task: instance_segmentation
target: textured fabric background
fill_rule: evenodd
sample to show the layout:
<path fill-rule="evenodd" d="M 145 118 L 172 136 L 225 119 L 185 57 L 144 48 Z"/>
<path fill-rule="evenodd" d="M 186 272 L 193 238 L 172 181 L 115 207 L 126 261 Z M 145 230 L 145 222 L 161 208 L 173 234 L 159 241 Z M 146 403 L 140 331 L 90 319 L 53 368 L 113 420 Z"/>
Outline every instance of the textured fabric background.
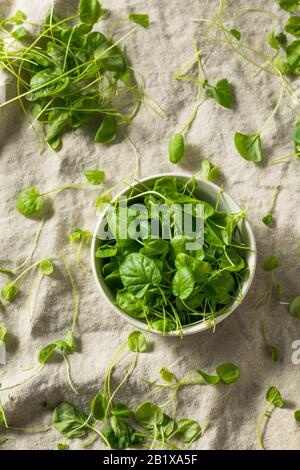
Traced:
<path fill-rule="evenodd" d="M 258 312 L 256 337 L 254 333 L 253 305 L 268 287 L 269 277 L 261 269 L 263 257 L 273 254 L 281 255 L 281 265 L 277 275 L 285 291 L 284 298 L 288 300 L 299 294 L 300 262 L 295 251 L 300 231 L 300 215 L 299 163 L 294 161 L 287 165 L 268 166 L 268 160 L 290 153 L 292 146 L 289 136 L 295 116 L 295 106 L 288 97 L 273 121 L 263 134 L 266 157 L 265 162 L 258 167 L 238 157 L 233 145 L 234 130 L 251 133 L 259 129 L 274 107 L 279 93 L 279 80 L 263 73 L 256 75 L 256 69 L 233 54 L 226 45 L 210 46 L 201 41 L 200 28 L 191 19 L 202 16 L 211 17 L 217 10 L 217 0 L 136 0 L 105 0 L 104 6 L 112 11 L 112 18 L 122 17 L 130 12 L 149 12 L 152 23 L 148 31 L 141 28 L 125 42 L 128 57 L 145 78 L 147 90 L 166 110 L 167 116 L 162 119 L 143 108 L 128 131 L 141 156 L 141 176 L 178 169 L 167 162 L 167 142 L 173 132 L 182 126 L 190 112 L 195 95 L 195 85 L 172 81 L 172 76 L 193 54 L 192 37 L 199 38 L 205 71 L 211 83 L 226 76 L 235 88 L 236 106 L 234 111 L 222 109 L 210 99 L 204 102 L 189 134 L 187 154 L 179 168 L 190 173 L 199 169 L 202 159 L 208 158 L 221 167 L 224 187 L 247 211 L 256 234 L 258 246 L 258 268 L 253 287 L 239 310 L 212 331 L 181 339 L 151 336 L 151 352 L 142 356 L 130 381 L 120 394 L 120 400 L 125 397 L 133 406 L 147 397 L 163 402 L 163 398 L 150 392 L 143 379 L 155 380 L 164 365 L 179 375 L 198 369 L 213 373 L 215 366 L 223 362 L 232 362 L 241 366 L 241 380 L 232 386 L 200 386 L 183 389 L 179 395 L 178 416 L 189 417 L 202 421 L 210 416 L 210 423 L 203 437 L 193 445 L 195 449 L 257 449 L 256 427 L 259 416 L 265 405 L 265 392 L 271 384 L 278 386 L 287 402 L 284 409 L 274 411 L 267 427 L 264 440 L 267 448 L 277 449 L 300 448 L 300 430 L 293 419 L 293 410 L 300 407 L 300 367 L 292 364 L 292 342 L 300 338 L 300 323 L 288 314 L 286 306 L 272 305 L 270 319 L 270 335 L 280 354 L 279 363 L 273 364 L 265 349 L 261 334 L 262 311 Z M 16 104 L 0 110 L 0 265 L 17 265 L 27 256 L 38 222 L 28 220 L 18 214 L 15 208 L 16 197 L 20 190 L 37 182 L 44 191 L 68 183 L 81 181 L 84 169 L 100 167 L 107 171 L 107 185 L 117 183 L 133 169 L 133 157 L 127 143 L 121 139 L 109 147 L 94 144 L 92 133 L 84 128 L 65 136 L 63 148 L 58 154 L 47 149 L 40 153 L 33 134 Z M 80 295 L 80 311 L 78 328 L 80 351 L 70 356 L 73 379 L 81 395 L 77 398 L 67 384 L 63 362 L 52 362 L 31 382 L 0 396 L 10 425 L 16 427 L 50 424 L 52 414 L 40 405 L 45 401 L 54 406 L 63 399 L 87 407 L 91 397 L 100 387 L 107 366 L 115 350 L 126 338 L 132 328 L 114 313 L 100 296 L 91 275 L 76 271 Z M 69 281 L 62 266 L 58 265 L 53 277 L 42 281 L 37 298 L 33 323 L 29 323 L 26 291 L 6 308 L 0 307 L 0 321 L 8 325 L 7 366 L 0 366 L 0 380 L 3 386 L 26 378 L 30 371 L 24 372 L 21 368 L 35 365 L 38 350 L 64 333 L 71 324 L 73 304 Z M 46 222 L 34 259 L 38 260 L 64 248 L 67 243 L 66 235 L 75 227 L 93 230 L 97 220 L 94 204 L 97 189 L 67 191 L 53 198 L 53 216 Z M 55 430 L 42 433 L 8 432 L 9 440 L 3 444 L 2 449 L 54 449 L 61 438 Z M 242 31 L 246 39 L 258 47 L 264 47 L 266 33 L 271 30 L 268 17 L 261 14 L 245 16 L 232 24 Z M 24 10 L 30 19 L 42 20 L 50 8 L 51 1 L 0 0 L 0 16 L 6 16 L 18 9 Z M 232 16 L 235 10 L 252 6 L 270 8 L 284 23 L 286 15 L 274 1 L 245 1 L 229 1 L 228 18 Z M 261 221 L 277 184 L 282 185 L 275 208 L 276 227 L 271 229 L 264 226 Z M 55 4 L 57 12 L 67 16 L 76 10 L 77 1 L 57 0 Z M 15 85 L 10 79 L 5 83 L 2 75 L 0 90 L 1 101 L 15 95 Z M 114 373 L 114 384 L 121 378 L 128 361 L 126 357 Z M 80 448 L 81 442 L 74 439 L 71 448 Z M 87 248 L 83 254 L 89 264 L 89 252 Z M 29 278 L 22 288 L 28 291 Z"/>

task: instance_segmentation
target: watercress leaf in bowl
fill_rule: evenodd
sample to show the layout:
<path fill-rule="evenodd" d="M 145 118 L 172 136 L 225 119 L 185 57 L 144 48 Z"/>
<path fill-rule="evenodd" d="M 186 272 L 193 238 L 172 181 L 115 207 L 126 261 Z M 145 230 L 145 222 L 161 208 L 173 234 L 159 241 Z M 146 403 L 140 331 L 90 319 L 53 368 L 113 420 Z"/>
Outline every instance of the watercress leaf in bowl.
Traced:
<path fill-rule="evenodd" d="M 54 267 L 52 261 L 49 259 L 45 259 L 41 261 L 39 265 L 41 273 L 48 276 L 52 274 L 54 270 Z"/>
<path fill-rule="evenodd" d="M 98 185 L 102 184 L 105 178 L 105 172 L 102 170 L 86 170 L 84 173 L 85 176 L 89 183 L 93 185 Z"/>
<path fill-rule="evenodd" d="M 300 319 L 300 296 L 296 296 L 290 304 L 289 306 L 289 310 L 290 314 L 294 316 L 295 317 Z"/>
<path fill-rule="evenodd" d="M 145 309 L 145 304 L 142 299 L 138 299 L 130 292 L 126 289 L 122 289 L 117 292 L 116 301 L 117 305 L 124 311 L 130 315 L 137 318 L 144 318 L 146 314 Z"/>
<path fill-rule="evenodd" d="M 56 349 L 57 345 L 57 343 L 51 343 L 40 350 L 38 357 L 38 361 L 42 364 L 46 364 L 53 354 Z"/>
<path fill-rule="evenodd" d="M 172 291 L 173 295 L 177 296 L 183 300 L 187 298 L 192 292 L 194 288 L 195 282 L 193 274 L 190 269 L 184 267 L 180 267 L 177 271 L 172 281 Z"/>
<path fill-rule="evenodd" d="M 94 396 L 90 404 L 90 410 L 92 415 L 95 419 L 100 421 L 100 420 L 104 419 L 105 415 L 105 412 L 107 404 L 105 399 L 103 395 L 99 393 Z"/>
<path fill-rule="evenodd" d="M 158 406 L 153 403 L 149 402 L 145 402 L 140 404 L 136 410 L 135 414 L 135 418 L 138 423 L 143 427 L 148 430 L 152 431 L 157 429 L 159 425 L 163 423 L 164 418 L 164 414 L 162 410 Z"/>
<path fill-rule="evenodd" d="M 144 246 L 139 252 L 149 257 L 160 255 L 162 255 L 167 252 L 168 252 L 169 248 L 169 241 L 167 240 L 160 239 L 156 240 L 146 240 Z"/>
<path fill-rule="evenodd" d="M 101 4 L 98 0 L 80 0 L 79 5 L 79 13 L 80 19 L 82 23 L 92 24 L 92 25 L 96 23 L 100 17 L 102 13 L 102 9 Z"/>
<path fill-rule="evenodd" d="M 164 333 L 175 330 L 176 326 L 175 322 L 168 318 L 164 318 L 166 319 L 161 319 L 155 320 L 151 322 L 151 327 L 156 330 L 160 332 Z"/>
<path fill-rule="evenodd" d="M 245 266 L 245 264 L 244 260 L 239 254 L 236 250 L 228 248 L 224 251 L 224 256 L 222 257 L 221 264 L 221 268 L 226 270 L 230 272 L 238 272 L 242 270 Z"/>
<path fill-rule="evenodd" d="M 268 272 L 273 270 L 277 268 L 279 265 L 279 261 L 277 257 L 275 256 L 269 256 L 265 258 L 263 265 L 263 269 Z"/>
<path fill-rule="evenodd" d="M 68 76 L 62 76 L 62 70 L 58 69 L 47 68 L 47 69 L 42 70 L 36 74 L 31 78 L 30 82 L 31 94 L 26 95 L 26 99 L 30 101 L 35 101 L 36 99 L 54 95 L 64 90 L 68 86 L 69 82 Z"/>
<path fill-rule="evenodd" d="M 274 386 L 271 386 L 268 390 L 266 396 L 266 400 L 274 406 L 280 408 L 282 408 L 284 404 L 280 391 Z"/>
<path fill-rule="evenodd" d="M 143 333 L 142 333 L 138 331 L 134 331 L 129 334 L 128 339 L 128 347 L 130 351 L 135 352 L 142 353 L 147 351 L 147 343 L 146 338 Z"/>
<path fill-rule="evenodd" d="M 226 305 L 230 303 L 232 297 L 230 293 L 233 293 L 235 289 L 235 284 L 233 276 L 229 272 L 225 271 L 218 275 L 214 276 L 205 286 L 203 290 L 208 299 L 212 300 L 219 304 Z"/>
<path fill-rule="evenodd" d="M 27 216 L 31 216 L 39 212 L 43 208 L 44 204 L 39 188 L 37 186 L 33 186 L 26 189 L 19 194 L 17 200 L 16 205 L 18 210 L 22 215 Z"/>
<path fill-rule="evenodd" d="M 116 403 L 112 408 L 112 415 L 115 416 L 122 418 L 130 418 L 134 416 L 134 414 L 132 410 L 125 404 L 121 403 Z"/>
<path fill-rule="evenodd" d="M 160 377 L 165 381 L 169 383 L 175 381 L 176 381 L 175 375 L 171 372 L 170 371 L 168 368 L 165 367 L 160 370 Z"/>
<path fill-rule="evenodd" d="M 161 274 L 154 261 L 141 253 L 131 253 L 125 257 L 125 260 L 121 264 L 119 270 L 121 279 L 124 286 L 131 292 L 139 297 L 139 295 L 144 295 L 147 287 L 151 285 L 158 286 L 161 281 Z"/>
<path fill-rule="evenodd" d="M 300 37 L 300 17 L 298 16 L 292 16 L 288 18 L 288 19 L 285 26 L 285 31 L 290 34 L 296 37 Z"/>
<path fill-rule="evenodd" d="M 216 369 L 217 374 L 222 382 L 227 385 L 229 385 L 235 383 L 240 377 L 240 370 L 238 366 L 228 363 L 230 364 L 223 364 L 219 365 Z"/>
<path fill-rule="evenodd" d="M 6 283 L 2 289 L 1 292 L 2 297 L 8 302 L 12 302 L 18 294 L 19 290 L 13 281 L 10 281 Z"/>
<path fill-rule="evenodd" d="M 95 140 L 98 144 L 99 143 L 107 144 L 111 142 L 116 138 L 117 132 L 117 121 L 115 116 L 113 115 L 105 115 L 105 116 L 101 123 L 96 135 Z"/>
<path fill-rule="evenodd" d="M 190 443 L 191 441 L 201 437 L 202 433 L 202 431 L 200 426 L 196 421 L 188 419 L 180 419 L 178 422 L 178 428 L 176 433 L 176 437 L 182 441 L 186 443 Z"/>
<path fill-rule="evenodd" d="M 129 21 L 133 22 L 145 28 L 148 28 L 150 24 L 149 14 L 130 14 L 128 17 Z"/>
<path fill-rule="evenodd" d="M 198 370 L 197 371 L 197 372 L 203 379 L 207 384 L 214 385 L 220 382 L 220 377 L 217 375 L 210 375 L 202 371 Z"/>
<path fill-rule="evenodd" d="M 176 133 L 171 139 L 169 143 L 169 159 L 171 163 L 176 164 L 181 160 L 184 154 L 185 150 L 185 142 L 184 137 L 181 133 Z"/>
<path fill-rule="evenodd" d="M 61 402 L 55 409 L 52 418 L 52 422 L 55 429 L 61 434 L 70 438 L 82 438 L 87 434 L 88 430 L 87 424 L 88 418 L 87 414 L 77 407 L 67 402 Z"/>
<path fill-rule="evenodd" d="M 118 250 L 118 248 L 116 245 L 114 246 L 107 244 L 103 244 L 105 245 L 100 245 L 97 249 L 95 255 L 98 258 L 107 258 L 115 256 Z"/>
<path fill-rule="evenodd" d="M 236 132 L 234 138 L 235 147 L 243 158 L 246 160 L 251 161 L 258 163 L 263 160 L 263 156 L 260 135 L 258 134 L 253 134 L 249 135 Z"/>

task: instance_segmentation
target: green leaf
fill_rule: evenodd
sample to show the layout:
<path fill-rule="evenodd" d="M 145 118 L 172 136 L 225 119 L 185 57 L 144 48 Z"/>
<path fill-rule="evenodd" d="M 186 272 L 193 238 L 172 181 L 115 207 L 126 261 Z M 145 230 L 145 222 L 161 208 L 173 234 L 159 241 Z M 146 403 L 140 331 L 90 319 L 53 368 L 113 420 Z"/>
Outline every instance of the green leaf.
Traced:
<path fill-rule="evenodd" d="M 135 352 L 142 353 L 147 351 L 147 342 L 145 337 L 144 334 L 138 331 L 134 331 L 129 334 L 128 339 L 128 347 L 130 351 Z"/>
<path fill-rule="evenodd" d="M 182 267 L 178 269 L 173 279 L 172 284 L 172 291 L 173 295 L 177 296 L 181 299 L 183 300 L 187 298 L 192 292 L 194 288 L 195 282 L 194 277 L 192 272 L 187 268 Z"/>
<path fill-rule="evenodd" d="M 4 299 L 8 302 L 12 302 L 18 294 L 19 290 L 15 285 L 16 284 L 12 281 L 10 281 L 6 283 L 2 289 L 1 294 Z"/>
<path fill-rule="evenodd" d="M 39 188 L 37 186 L 33 186 L 26 189 L 19 194 L 17 199 L 16 206 L 18 210 L 22 215 L 27 216 L 31 216 L 39 212 L 43 208 L 44 204 L 43 200 L 41 196 Z"/>
<path fill-rule="evenodd" d="M 295 317 L 300 319 L 300 296 L 296 296 L 290 304 L 289 306 L 289 310 L 290 314 L 294 316 Z"/>
<path fill-rule="evenodd" d="M 70 438 L 80 438 L 84 437 L 88 433 L 88 429 L 86 424 L 88 417 L 82 410 L 75 406 L 67 402 L 61 402 L 55 409 L 52 418 L 52 422 L 55 429 L 61 434 Z"/>
<path fill-rule="evenodd" d="M 294 414 L 295 420 L 298 422 L 300 422 L 300 410 L 296 410 Z"/>
<path fill-rule="evenodd" d="M 112 406 L 112 415 L 117 417 L 124 418 L 130 418 L 134 416 L 134 414 L 132 410 L 126 405 L 122 403 L 118 403 Z"/>
<path fill-rule="evenodd" d="M 157 430 L 157 427 L 162 424 L 164 419 L 164 415 L 161 409 L 156 405 L 150 402 L 145 402 L 140 404 L 136 410 L 135 414 L 135 418 L 138 423 L 143 427 L 148 430 L 153 431 Z"/>
<path fill-rule="evenodd" d="M 19 24 L 23 24 L 24 20 L 28 19 L 27 18 L 26 14 L 22 11 L 21 10 L 17 10 L 15 14 L 11 17 L 10 17 L 8 21 L 14 23 Z"/>
<path fill-rule="evenodd" d="M 266 225 L 270 225 L 273 221 L 273 216 L 270 214 L 265 215 L 262 219 L 262 222 Z"/>
<path fill-rule="evenodd" d="M 170 331 L 175 330 L 176 326 L 175 322 L 168 318 L 167 318 L 160 320 L 160 319 L 152 321 L 151 323 L 151 327 L 160 332 L 165 333 Z"/>
<path fill-rule="evenodd" d="M 207 384 L 214 385 L 220 382 L 220 378 L 219 376 L 206 374 L 206 373 L 199 370 L 197 370 L 197 372 L 203 379 Z"/>
<path fill-rule="evenodd" d="M 219 179 L 220 175 L 220 171 L 219 168 L 211 164 L 209 160 L 208 161 L 207 159 L 202 161 L 201 170 L 202 176 L 208 180 L 209 181 L 213 182 L 218 179 Z"/>
<path fill-rule="evenodd" d="M 229 29 L 229 33 L 239 41 L 240 41 L 241 37 L 241 35 L 240 31 L 239 31 L 235 29 L 231 29 L 230 31 Z"/>
<path fill-rule="evenodd" d="M 115 256 L 118 250 L 117 246 L 113 246 L 108 244 L 106 244 L 98 247 L 95 254 L 96 257 L 99 258 L 104 259 L 102 258 L 107 258 Z"/>
<path fill-rule="evenodd" d="M 117 305 L 124 311 L 130 315 L 137 318 L 141 318 L 145 317 L 144 301 L 135 297 L 135 295 L 125 289 L 117 291 L 116 301 Z"/>
<path fill-rule="evenodd" d="M 282 8 L 289 12 L 294 12 L 299 6 L 299 0 L 277 0 L 277 1 Z"/>
<path fill-rule="evenodd" d="M 39 265 L 41 273 L 48 276 L 52 274 L 54 270 L 54 267 L 52 261 L 49 259 L 45 259 L 41 261 Z"/>
<path fill-rule="evenodd" d="M 69 445 L 64 443 L 58 443 L 57 446 L 57 450 L 61 450 L 61 451 L 65 450 L 69 450 Z"/>
<path fill-rule="evenodd" d="M 76 338 L 72 330 L 68 330 L 64 338 L 64 341 L 67 345 L 69 351 L 76 351 L 77 349 L 77 345 Z"/>
<path fill-rule="evenodd" d="M 283 32 L 279 32 L 281 33 L 278 33 L 275 37 L 278 42 L 281 46 L 285 46 L 287 43 L 287 37 Z"/>
<path fill-rule="evenodd" d="M 248 135 L 236 132 L 234 138 L 235 147 L 243 158 L 246 160 L 251 161 L 258 163 L 262 161 L 263 158 L 260 135 L 256 134 Z"/>
<path fill-rule="evenodd" d="M 87 230 L 81 230 L 83 229 L 76 228 L 68 235 L 68 239 L 72 242 L 74 241 L 79 242 L 85 239 L 89 239 L 91 236 L 91 231 Z"/>
<path fill-rule="evenodd" d="M 52 149 L 55 150 L 59 148 L 60 142 L 59 137 L 62 131 L 67 124 L 68 122 L 69 116 L 69 112 L 56 111 L 55 115 L 55 119 L 49 121 L 49 126 L 47 127 L 46 136 L 46 140 L 49 145 L 51 145 Z"/>
<path fill-rule="evenodd" d="M 208 95 L 209 96 L 215 99 L 221 106 L 230 109 L 234 108 L 233 107 L 233 97 L 231 85 L 229 83 L 227 79 L 223 79 L 219 81 L 218 81 L 215 87 L 209 87 L 206 91 Z"/>
<path fill-rule="evenodd" d="M 202 431 L 200 426 L 196 421 L 188 419 L 180 419 L 178 422 L 178 428 L 176 433 L 176 437 L 186 443 L 189 443 L 197 438 L 201 437 L 202 435 Z"/>
<path fill-rule="evenodd" d="M 107 405 L 106 400 L 103 395 L 99 393 L 94 396 L 90 404 L 90 410 L 93 417 L 97 420 L 103 420 L 105 416 L 105 413 Z"/>
<path fill-rule="evenodd" d="M 274 31 L 268 33 L 267 37 L 267 41 L 270 47 L 276 50 L 279 50 L 280 46 L 280 44 L 277 38 L 274 33 Z"/>
<path fill-rule="evenodd" d="M 130 14 L 128 17 L 129 21 L 133 22 L 145 28 L 148 28 L 150 24 L 149 15 L 147 14 Z"/>
<path fill-rule="evenodd" d="M 62 70 L 58 69 L 47 68 L 47 69 L 42 70 L 36 74 L 31 78 L 30 83 L 31 93 L 28 95 L 26 95 L 26 100 L 33 101 L 39 98 L 42 98 L 54 95 L 64 90 L 68 86 L 69 82 L 69 78 L 66 76 L 62 77 Z"/>
<path fill-rule="evenodd" d="M 176 133 L 171 139 L 169 143 L 169 159 L 171 163 L 176 164 L 181 160 L 184 154 L 185 150 L 185 142 L 184 137 L 181 133 Z"/>
<path fill-rule="evenodd" d="M 269 256 L 265 258 L 263 266 L 263 269 L 268 272 L 273 270 L 277 268 L 279 265 L 279 261 L 277 257 L 275 256 Z"/>
<path fill-rule="evenodd" d="M 286 25 L 285 26 L 285 31 L 290 34 L 296 37 L 300 37 L 300 17 L 298 16 L 291 16 L 287 21 Z"/>
<path fill-rule="evenodd" d="M 110 195 L 108 194 L 104 194 L 104 195 L 97 198 L 95 204 L 97 210 L 102 210 L 104 205 L 105 205 L 111 202 L 112 199 Z"/>
<path fill-rule="evenodd" d="M 240 377 L 240 370 L 238 366 L 228 363 L 230 364 L 223 364 L 219 365 L 216 369 L 216 371 L 220 379 L 224 384 L 228 385 L 232 384 L 237 381 Z"/>
<path fill-rule="evenodd" d="M 161 281 L 161 274 L 155 262 L 151 259 L 139 253 L 131 253 L 125 257 L 125 260 L 121 264 L 119 270 L 121 279 L 123 284 L 128 290 L 139 298 L 143 296 L 147 290 L 151 285 L 158 286 Z"/>
<path fill-rule="evenodd" d="M 271 353 L 271 355 L 273 362 L 278 362 L 278 357 L 279 355 L 278 350 L 275 346 L 271 345 L 270 347 Z"/>
<path fill-rule="evenodd" d="M 79 14 L 81 22 L 84 23 L 90 24 L 92 25 L 96 23 L 100 17 L 102 13 L 102 9 L 101 4 L 98 0 L 80 0 L 79 5 Z"/>
<path fill-rule="evenodd" d="M 296 69 L 300 62 L 300 40 L 298 39 L 289 44 L 286 50 L 286 55 L 287 63 L 291 71 L 296 73 Z"/>
<path fill-rule="evenodd" d="M 6 334 L 7 334 L 7 330 L 4 324 L 0 324 L 0 343 L 3 342 L 5 342 Z"/>
<path fill-rule="evenodd" d="M 28 33 L 28 31 L 22 26 L 14 30 L 11 34 L 12 37 L 18 40 L 24 38 Z"/>
<path fill-rule="evenodd" d="M 159 239 L 157 240 L 150 240 L 145 242 L 145 246 L 140 250 L 140 253 L 149 257 L 161 255 L 168 252 L 169 248 L 169 243 L 167 240 Z"/>
<path fill-rule="evenodd" d="M 105 178 L 105 172 L 102 170 L 88 170 L 84 172 L 84 174 L 89 183 L 93 185 L 98 185 L 102 184 Z"/>
<path fill-rule="evenodd" d="M 170 383 L 171 382 L 176 381 L 175 375 L 171 372 L 170 372 L 168 368 L 165 367 L 160 370 L 160 377 L 165 381 Z"/>
<path fill-rule="evenodd" d="M 8 276 L 14 276 L 14 271 L 6 268 L 0 268 L 0 274 L 2 274 Z"/>
<path fill-rule="evenodd" d="M 56 349 L 57 345 L 56 343 L 52 343 L 42 348 L 38 356 L 38 361 L 42 364 L 46 364 L 53 354 Z"/>
<path fill-rule="evenodd" d="M 110 445 L 112 449 L 125 449 L 132 446 L 137 446 L 143 443 L 145 438 L 137 435 L 137 431 L 130 425 L 124 421 L 114 419 L 117 418 L 113 416 L 111 420 L 111 424 L 115 427 L 109 426 L 104 434 Z M 116 431 L 118 435 L 114 432 Z"/>
<path fill-rule="evenodd" d="M 116 117 L 113 115 L 106 115 L 101 123 L 96 135 L 95 140 L 98 144 L 99 143 L 107 144 L 111 142 L 116 138 L 117 132 L 117 124 Z"/>
<path fill-rule="evenodd" d="M 282 408 L 284 404 L 282 397 L 279 390 L 274 386 L 271 386 L 268 390 L 266 396 L 266 400 L 274 406 L 280 408 Z"/>

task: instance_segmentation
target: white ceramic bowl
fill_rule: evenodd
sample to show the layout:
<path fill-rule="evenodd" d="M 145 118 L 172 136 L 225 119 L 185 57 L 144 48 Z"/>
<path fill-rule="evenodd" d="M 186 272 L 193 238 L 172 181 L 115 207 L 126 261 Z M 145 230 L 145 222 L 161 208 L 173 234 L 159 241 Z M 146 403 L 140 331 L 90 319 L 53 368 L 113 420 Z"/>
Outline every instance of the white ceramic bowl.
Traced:
<path fill-rule="evenodd" d="M 107 301 L 111 308 L 124 319 L 139 329 L 150 331 L 159 334 L 163 333 L 153 329 L 150 330 L 147 324 L 139 320 L 132 317 L 122 310 L 115 304 L 115 300 L 104 280 L 101 273 L 99 259 L 95 258 L 95 253 L 101 241 L 96 237 L 104 223 L 105 210 L 100 216 L 93 235 L 91 250 L 91 261 L 94 278 L 97 285 L 102 295 Z M 246 259 L 250 270 L 249 276 L 244 281 L 241 287 L 242 300 L 244 300 L 250 288 L 254 278 L 257 260 L 256 243 L 253 231 L 248 221 L 239 222 L 239 228 L 243 242 L 250 247 L 251 251 L 247 251 Z M 198 187 L 197 192 L 198 197 L 214 206 L 220 191 L 218 186 L 197 176 Z M 219 202 L 219 210 L 238 214 L 241 210 L 240 206 L 225 192 L 223 192 Z M 152 183 L 159 178 L 166 176 L 175 176 L 180 181 L 187 182 L 191 176 L 183 173 L 165 173 L 144 178 L 132 186 L 137 186 L 141 183 L 147 182 L 147 185 L 151 187 Z M 212 327 L 211 323 L 208 321 L 191 326 L 183 327 L 181 335 L 189 335 L 199 333 Z M 240 303 L 237 299 L 229 305 L 224 307 L 219 315 L 214 319 L 216 324 L 221 322 L 237 309 Z M 125 188 L 116 195 L 113 202 L 121 196 L 125 196 L 132 188 Z M 178 336 L 180 331 L 170 331 L 164 335 Z"/>

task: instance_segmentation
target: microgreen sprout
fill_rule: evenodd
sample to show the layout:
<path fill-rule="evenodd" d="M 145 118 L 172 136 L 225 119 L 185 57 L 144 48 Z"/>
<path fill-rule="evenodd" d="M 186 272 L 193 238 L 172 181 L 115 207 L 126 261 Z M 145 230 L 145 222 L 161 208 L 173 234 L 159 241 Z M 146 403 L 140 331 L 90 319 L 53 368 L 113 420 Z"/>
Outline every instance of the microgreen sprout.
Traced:
<path fill-rule="evenodd" d="M 273 386 L 268 389 L 268 390 L 266 394 L 266 399 L 268 403 L 259 420 L 258 425 L 257 433 L 259 445 L 262 450 L 264 450 L 264 446 L 262 436 L 262 428 L 265 418 L 269 419 L 274 408 L 282 408 L 284 404 L 284 403 L 279 390 L 274 386 Z"/>

